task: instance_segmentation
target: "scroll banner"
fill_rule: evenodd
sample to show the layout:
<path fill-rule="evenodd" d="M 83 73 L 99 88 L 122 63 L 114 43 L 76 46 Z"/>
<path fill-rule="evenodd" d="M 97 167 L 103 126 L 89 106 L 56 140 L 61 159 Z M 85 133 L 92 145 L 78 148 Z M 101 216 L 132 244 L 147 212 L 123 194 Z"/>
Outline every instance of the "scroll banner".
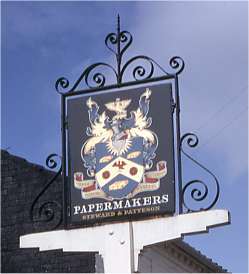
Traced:
<path fill-rule="evenodd" d="M 160 185 L 160 179 L 164 177 L 167 173 L 167 165 L 166 161 L 161 161 L 157 163 L 155 171 L 150 171 L 145 173 L 143 177 L 143 180 L 132 193 L 129 194 L 127 198 L 131 198 L 137 194 L 142 192 L 149 191 L 153 191 L 159 189 Z M 84 180 L 84 177 L 82 172 L 77 172 L 75 173 L 74 174 L 74 184 L 75 188 L 80 189 L 81 189 L 81 194 L 83 199 L 100 198 L 106 199 L 108 200 L 110 199 L 98 186 L 95 180 L 93 179 L 88 180 Z"/>

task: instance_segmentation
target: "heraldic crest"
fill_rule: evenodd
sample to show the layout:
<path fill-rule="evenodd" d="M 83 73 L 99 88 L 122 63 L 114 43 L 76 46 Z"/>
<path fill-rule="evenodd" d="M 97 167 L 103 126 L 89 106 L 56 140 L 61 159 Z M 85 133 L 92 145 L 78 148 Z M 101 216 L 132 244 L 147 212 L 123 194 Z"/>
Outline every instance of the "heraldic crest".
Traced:
<path fill-rule="evenodd" d="M 153 160 L 156 155 L 156 150 L 158 146 L 158 138 L 156 134 L 149 129 L 152 123 L 152 118 L 148 117 L 150 100 L 152 92 L 148 87 L 140 97 L 138 109 L 131 111 L 128 116 L 127 109 L 131 102 L 131 99 L 121 100 L 117 97 L 114 102 L 109 102 L 105 104 L 106 109 L 115 113 L 111 119 L 106 114 L 106 110 L 99 114 L 99 105 L 89 97 L 87 103 L 90 126 L 87 128 L 86 133 L 89 138 L 83 143 L 81 151 L 81 157 L 89 179 L 85 179 L 83 172 L 74 172 L 74 186 L 81 191 L 82 199 L 100 198 L 108 200 L 127 198 L 131 198 L 141 192 L 157 190 L 160 186 L 160 179 L 167 174 L 167 170 L 166 161 L 159 161 L 156 165 L 156 170 L 150 171 L 153 165 Z"/>

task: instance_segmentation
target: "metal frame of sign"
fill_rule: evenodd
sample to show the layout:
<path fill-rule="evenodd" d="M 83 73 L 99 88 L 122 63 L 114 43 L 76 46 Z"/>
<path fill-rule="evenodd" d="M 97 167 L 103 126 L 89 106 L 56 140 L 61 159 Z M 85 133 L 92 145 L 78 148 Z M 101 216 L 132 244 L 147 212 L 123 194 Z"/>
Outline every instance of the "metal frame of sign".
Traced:
<path fill-rule="evenodd" d="M 68 151 L 67 142 L 67 99 L 82 95 L 97 93 L 101 91 L 108 91 L 128 87 L 136 87 L 147 84 L 151 84 L 164 81 L 172 83 L 174 94 L 174 100 L 173 104 L 175 119 L 175 146 L 176 184 L 178 196 L 178 210 L 179 214 L 183 213 L 185 208 L 187 212 L 203 210 L 208 210 L 216 204 L 219 196 L 219 184 L 217 179 L 213 173 L 190 156 L 183 148 L 183 143 L 192 149 L 198 145 L 198 139 L 196 135 L 192 133 L 187 133 L 181 136 L 180 123 L 180 108 L 179 85 L 178 75 L 184 70 L 184 62 L 182 58 L 178 56 L 174 56 L 169 60 L 169 64 L 171 72 L 166 71 L 153 59 L 144 55 L 139 55 L 131 58 L 124 63 L 123 56 L 132 43 L 133 39 L 132 35 L 127 31 L 121 31 L 120 26 L 120 19 L 118 15 L 117 26 L 117 33 L 112 32 L 108 34 L 105 39 L 105 45 L 115 56 L 117 64 L 115 68 L 110 64 L 102 62 L 96 63 L 86 68 L 72 87 L 70 87 L 69 80 L 64 77 L 59 78 L 55 83 L 56 91 L 61 95 L 61 133 L 62 155 L 61 166 L 59 170 L 51 180 L 46 185 L 38 195 L 32 204 L 30 214 L 32 221 L 36 222 L 43 221 L 51 222 L 55 218 L 56 212 L 60 212 L 52 228 L 59 227 L 62 221 L 65 228 L 69 228 L 73 227 L 68 223 L 69 208 L 68 191 L 68 170 L 67 155 Z M 203 181 L 198 179 L 189 181 L 183 185 L 182 174 L 182 154 L 183 154 L 214 178 L 215 186 L 215 190 L 212 198 L 207 198 L 209 191 L 208 185 Z M 38 212 L 38 217 L 35 207 L 42 195 L 56 179 L 62 173 L 63 187 L 63 205 L 55 201 L 51 201 L 41 204 Z M 56 168 L 57 164 L 55 158 L 56 154 L 51 154 L 46 161 L 48 167 L 52 169 Z M 107 78 L 102 69 L 113 74 L 115 81 L 113 84 L 107 84 Z M 193 207 L 189 202 L 189 198 L 196 203 L 206 200 L 208 202 L 200 207 Z M 127 74 L 131 73 L 133 81 L 123 81 Z M 136 64 L 139 60 L 143 64 Z M 159 72 L 163 75 L 159 76 Z"/>
<path fill-rule="evenodd" d="M 68 204 L 70 208 L 69 225 L 79 224 L 86 225 L 113 221 L 128 220 L 136 220 L 147 217 L 174 214 L 175 210 L 175 201 L 174 138 L 173 117 L 174 109 L 171 83 L 155 85 L 148 85 L 140 87 L 119 89 L 74 97 L 67 99 L 68 140 L 67 161 L 70 165 L 68 169 L 68 191 L 69 195 Z"/>

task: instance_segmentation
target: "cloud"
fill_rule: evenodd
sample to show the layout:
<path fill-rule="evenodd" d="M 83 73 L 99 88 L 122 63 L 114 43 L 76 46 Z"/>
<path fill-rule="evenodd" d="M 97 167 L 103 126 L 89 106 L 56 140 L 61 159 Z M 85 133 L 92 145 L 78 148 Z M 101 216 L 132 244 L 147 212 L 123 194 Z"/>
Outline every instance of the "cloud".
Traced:
<path fill-rule="evenodd" d="M 92 22 L 91 10 L 93 6 L 86 3 L 56 2 L 32 2 L 9 2 L 4 4 L 3 8 L 6 14 L 12 15 L 10 16 L 5 16 L 6 24 L 8 27 L 8 31 L 15 33 L 17 42 L 24 44 L 29 44 L 38 40 L 46 39 L 49 41 L 55 40 L 58 42 L 62 42 L 68 39 L 68 34 L 69 36 L 72 29 L 79 32 L 79 36 L 82 35 L 82 28 Z M 89 28 L 84 28 L 84 35 L 94 35 Z M 82 10 L 75 7 L 78 6 L 84 9 L 84 16 L 82 16 Z M 97 23 L 101 18 L 95 18 L 94 22 Z M 79 22 L 79 17 L 82 20 Z M 18 46 L 16 45 L 8 45 L 11 46 Z M 77 18 L 76 21 L 72 19 Z"/>
<path fill-rule="evenodd" d="M 206 142 L 209 138 L 213 137 L 206 146 L 196 150 L 195 155 L 208 163 L 216 171 L 218 166 L 212 166 L 212 159 L 219 159 L 223 163 L 218 168 L 218 172 L 226 172 L 231 181 L 235 181 L 236 177 L 247 170 L 248 166 L 247 157 L 247 94 L 247 52 L 247 3 L 223 2 L 193 2 L 189 3 L 181 2 L 159 2 L 157 3 L 144 3 L 138 6 L 136 25 L 131 31 L 134 35 L 133 47 L 137 48 L 140 53 L 144 52 L 155 59 L 167 69 L 169 58 L 175 55 L 181 55 L 186 63 L 185 70 L 180 76 L 181 112 L 182 132 L 191 131 L 206 123 L 213 114 L 217 112 L 224 103 L 240 95 L 240 99 L 232 101 L 209 122 L 196 133 L 200 135 L 201 144 Z M 241 114 L 242 118 L 237 120 L 217 135 L 219 131 L 237 115 Z"/>

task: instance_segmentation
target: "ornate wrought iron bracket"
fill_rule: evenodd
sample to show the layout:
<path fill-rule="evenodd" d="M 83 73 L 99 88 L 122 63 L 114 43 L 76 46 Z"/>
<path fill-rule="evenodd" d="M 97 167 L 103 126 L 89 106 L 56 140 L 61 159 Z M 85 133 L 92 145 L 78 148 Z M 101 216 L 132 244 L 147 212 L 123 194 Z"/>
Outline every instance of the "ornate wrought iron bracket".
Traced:
<path fill-rule="evenodd" d="M 62 168 L 61 165 L 57 173 L 55 173 L 53 177 L 47 182 L 43 189 L 42 189 L 34 200 L 31 206 L 30 213 L 30 218 L 33 223 L 37 223 L 38 224 L 43 223 L 47 223 L 52 224 L 50 228 L 54 229 L 56 228 L 61 224 L 62 220 L 62 205 L 58 201 L 52 200 L 54 201 L 39 202 L 40 199 L 49 187 L 55 182 L 57 178 L 61 175 Z M 55 157 L 60 157 L 56 154 L 52 154 L 47 157 L 46 162 L 46 166 L 51 169 L 55 169 L 58 165 L 58 164 L 55 159 Z M 38 209 L 37 207 L 38 204 Z"/>
<path fill-rule="evenodd" d="M 118 14 L 117 33 L 112 32 L 108 34 L 105 39 L 105 46 L 115 55 L 116 63 L 116 67 L 104 62 L 99 62 L 91 65 L 84 70 L 74 85 L 70 88 L 69 80 L 65 77 L 62 77 L 57 80 L 55 86 L 56 90 L 61 94 L 67 94 L 67 95 L 78 92 L 82 92 L 80 85 L 84 83 L 87 89 L 102 89 L 105 87 L 112 88 L 114 84 L 117 87 L 125 86 L 134 84 L 134 80 L 138 85 L 140 82 L 160 80 L 161 76 L 153 79 L 156 66 L 163 74 L 163 79 L 171 79 L 182 72 L 184 68 L 184 62 L 182 58 L 178 56 L 175 56 L 170 59 L 169 64 L 173 70 L 171 73 L 162 68 L 156 61 L 149 57 L 144 55 L 140 55 L 130 58 L 127 62 L 123 63 L 123 56 L 132 43 L 133 38 L 130 32 L 120 30 L 120 18 Z M 147 63 L 148 67 L 141 65 L 136 65 L 132 70 L 132 75 L 133 81 L 129 82 L 124 82 L 124 75 L 136 61 L 143 61 Z M 103 71 L 97 71 L 101 68 L 105 68 L 112 72 L 116 81 L 113 85 L 107 85 L 106 76 Z"/>
<path fill-rule="evenodd" d="M 178 186 L 179 200 L 178 208 L 179 214 L 183 213 L 183 207 L 188 211 L 207 210 L 214 206 L 218 199 L 219 195 L 219 184 L 217 179 L 212 172 L 192 158 L 183 148 L 184 141 L 186 141 L 188 146 L 192 148 L 196 147 L 198 143 L 198 137 L 194 134 L 188 133 L 181 136 L 180 127 L 180 103 L 178 77 L 180 73 L 184 70 L 185 65 L 183 59 L 177 55 L 173 57 L 168 61 L 172 72 L 168 72 L 163 68 L 152 58 L 144 55 L 138 55 L 131 58 L 124 62 L 123 57 L 127 50 L 133 42 L 133 38 L 130 32 L 120 30 L 120 18 L 118 15 L 117 22 L 117 31 L 108 34 L 105 39 L 105 46 L 114 54 L 116 61 L 115 67 L 105 62 L 98 62 L 87 67 L 72 86 L 66 77 L 60 77 L 56 82 L 55 86 L 56 90 L 61 96 L 61 116 L 62 138 L 62 164 L 59 170 L 38 195 L 32 204 L 30 215 L 32 221 L 37 222 L 51 222 L 55 217 L 55 209 L 58 209 L 59 220 L 53 227 L 57 227 L 63 219 L 64 225 L 67 226 L 67 218 L 68 214 L 67 199 L 67 170 L 66 157 L 67 153 L 66 140 L 66 99 L 71 96 L 84 94 L 84 93 L 101 91 L 110 89 L 137 85 L 165 80 L 172 80 L 174 83 L 174 102 L 172 102 L 172 113 L 175 109 L 176 147 L 176 158 Z M 195 186 L 190 193 L 190 197 L 196 202 L 204 201 L 208 197 L 209 189 L 206 183 L 200 180 L 194 180 L 187 182 L 183 187 L 182 182 L 182 154 L 192 161 L 214 178 L 216 186 L 216 195 L 207 207 L 201 207 L 197 210 L 191 209 L 186 198 L 188 190 L 196 184 L 203 187 L 203 191 Z M 38 210 L 35 209 L 39 199 L 49 187 L 58 177 L 62 172 L 63 186 L 63 206 L 55 201 L 47 202 L 40 205 Z M 47 159 L 46 163 L 49 168 L 53 169 L 58 165 L 53 158 L 58 155 L 52 154 Z M 114 76 L 115 82 L 107 83 L 107 75 L 103 69 L 110 73 Z M 157 68 L 163 74 L 159 77 L 154 73 Z M 125 75 L 128 76 L 129 72 L 131 81 L 124 81 Z M 137 60 L 147 64 L 147 66 L 142 64 L 136 65 Z M 62 214 L 62 207 L 63 209 L 63 217 Z"/>
<path fill-rule="evenodd" d="M 186 152 L 183 148 L 184 143 L 187 142 L 186 143 L 190 148 L 194 148 L 198 145 L 199 141 L 197 135 L 193 133 L 185 133 L 181 138 L 180 148 L 182 153 L 183 154 L 190 160 L 210 175 L 213 179 L 215 184 L 215 188 L 216 190 L 213 198 L 210 199 L 205 207 L 201 207 L 197 209 L 191 208 L 190 204 L 188 206 L 189 201 L 187 201 L 187 190 L 191 190 L 189 199 L 190 198 L 196 202 L 201 202 L 208 199 L 209 189 L 208 185 L 203 181 L 198 179 L 192 180 L 188 182 L 183 186 L 181 196 L 182 194 L 182 201 L 184 206 L 187 210 L 188 212 L 192 212 L 202 210 L 208 210 L 212 208 L 216 203 L 218 201 L 220 190 L 219 183 L 217 178 L 211 171 L 201 164 Z"/>

